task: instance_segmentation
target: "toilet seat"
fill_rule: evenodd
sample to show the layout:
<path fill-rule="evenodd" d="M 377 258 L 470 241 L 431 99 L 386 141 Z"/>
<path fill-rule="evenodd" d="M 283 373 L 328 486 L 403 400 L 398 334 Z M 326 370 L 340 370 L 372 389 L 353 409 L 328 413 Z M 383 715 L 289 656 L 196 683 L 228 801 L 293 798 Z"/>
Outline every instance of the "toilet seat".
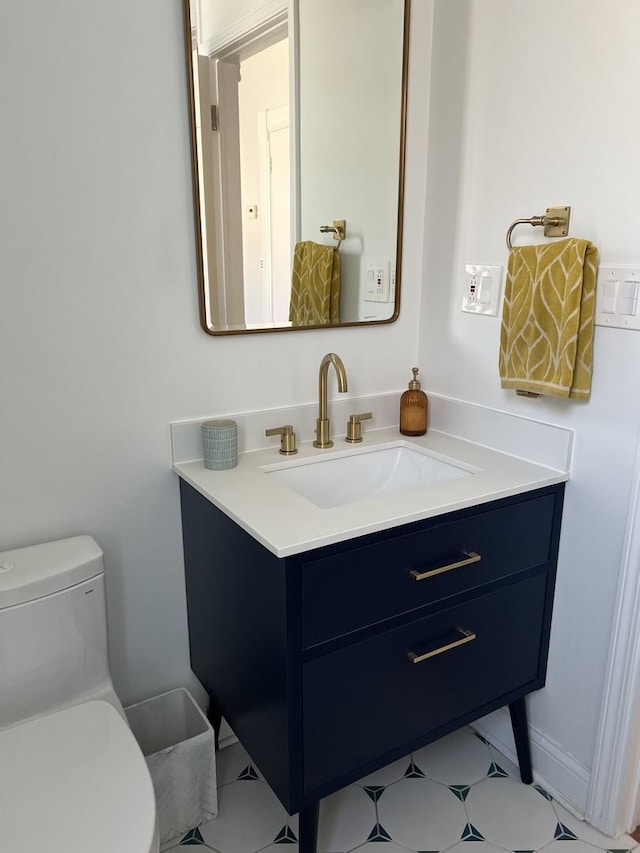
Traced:
<path fill-rule="evenodd" d="M 127 725 L 112 706 L 102 701 L 91 701 L 0 731 L 0 848 L 15 853 L 87 853 L 155 853 L 157 846 L 155 801 L 151 779 L 143 755 Z"/>

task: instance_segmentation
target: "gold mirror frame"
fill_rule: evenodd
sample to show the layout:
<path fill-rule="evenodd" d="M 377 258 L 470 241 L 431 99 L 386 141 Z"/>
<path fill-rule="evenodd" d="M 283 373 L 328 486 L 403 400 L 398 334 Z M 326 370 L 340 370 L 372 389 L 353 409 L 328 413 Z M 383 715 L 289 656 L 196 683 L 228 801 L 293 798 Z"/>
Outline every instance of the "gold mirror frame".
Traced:
<path fill-rule="evenodd" d="M 191 152 L 192 182 L 200 322 L 204 331 L 211 336 L 221 336 L 343 328 L 358 326 L 374 326 L 385 325 L 395 322 L 399 317 L 402 275 L 403 215 L 406 157 L 406 137 L 408 86 L 409 45 L 411 0 L 403 0 L 404 8 L 402 65 L 402 81 L 400 103 L 400 116 L 397 223 L 394 309 L 390 318 L 299 326 L 282 326 L 242 329 L 215 328 L 209 324 L 205 292 L 207 285 L 204 267 L 203 243 L 198 164 L 196 112 L 192 50 L 191 6 L 190 0 L 183 0 L 183 11 Z"/>

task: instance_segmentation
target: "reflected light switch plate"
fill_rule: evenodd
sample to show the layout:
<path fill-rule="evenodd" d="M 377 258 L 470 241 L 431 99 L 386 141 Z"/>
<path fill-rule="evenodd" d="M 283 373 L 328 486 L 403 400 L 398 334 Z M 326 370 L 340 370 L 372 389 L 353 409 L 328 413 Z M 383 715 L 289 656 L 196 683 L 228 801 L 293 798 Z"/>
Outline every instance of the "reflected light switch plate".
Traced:
<path fill-rule="evenodd" d="M 497 316 L 502 280 L 502 266 L 476 265 L 465 265 L 462 311 L 469 313 L 493 316 Z"/>

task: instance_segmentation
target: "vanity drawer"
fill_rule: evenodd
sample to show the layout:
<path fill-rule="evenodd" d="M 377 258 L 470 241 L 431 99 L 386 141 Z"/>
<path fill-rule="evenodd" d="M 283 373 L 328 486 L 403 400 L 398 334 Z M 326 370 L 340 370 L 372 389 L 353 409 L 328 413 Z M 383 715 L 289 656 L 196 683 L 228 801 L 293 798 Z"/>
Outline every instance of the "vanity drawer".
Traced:
<path fill-rule="evenodd" d="M 419 620 L 307 662 L 303 668 L 303 689 L 304 785 L 308 793 L 384 754 L 484 706 L 515 690 L 537 680 L 545 664 L 540 658 L 547 574 L 543 573 Z M 411 662 L 410 653 L 429 655 L 419 662 Z"/>
<path fill-rule="evenodd" d="M 450 596 L 546 563 L 550 558 L 556 493 L 549 493 L 445 523 L 430 524 L 426 528 L 322 559 L 306 562 L 301 567 L 302 599 L 302 644 L 307 648 L 366 626 L 438 601 Z"/>

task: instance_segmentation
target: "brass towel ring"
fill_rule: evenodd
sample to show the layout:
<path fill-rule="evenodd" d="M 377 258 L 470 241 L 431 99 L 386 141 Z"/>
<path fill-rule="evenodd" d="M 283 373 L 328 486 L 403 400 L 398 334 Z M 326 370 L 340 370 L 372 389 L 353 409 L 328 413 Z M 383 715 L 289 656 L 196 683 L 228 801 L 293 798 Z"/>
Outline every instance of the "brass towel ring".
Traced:
<path fill-rule="evenodd" d="M 509 252 L 513 248 L 511 240 L 512 233 L 516 226 L 523 224 L 528 224 L 535 227 L 544 226 L 544 235 L 550 237 L 562 237 L 568 235 L 571 211 L 570 206 L 559 206 L 547 208 L 545 215 L 533 216 L 529 218 L 519 219 L 515 220 L 510 226 L 506 235 L 506 242 Z"/>
<path fill-rule="evenodd" d="M 337 243 L 336 250 L 339 250 L 340 246 L 346 235 L 346 220 L 334 220 L 332 225 L 326 225 L 320 226 L 320 233 L 332 233 L 334 239 L 338 241 Z"/>

